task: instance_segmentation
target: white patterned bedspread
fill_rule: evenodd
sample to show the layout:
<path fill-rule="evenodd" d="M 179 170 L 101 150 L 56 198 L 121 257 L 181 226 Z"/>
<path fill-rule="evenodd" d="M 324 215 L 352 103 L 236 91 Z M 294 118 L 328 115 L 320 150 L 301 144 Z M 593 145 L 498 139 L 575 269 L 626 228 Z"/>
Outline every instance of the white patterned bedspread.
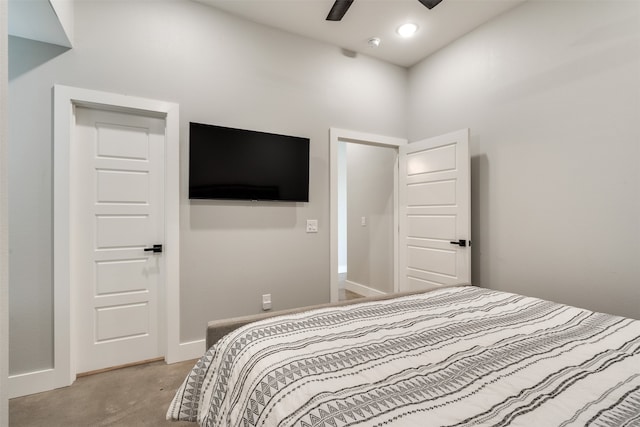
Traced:
<path fill-rule="evenodd" d="M 473 287 L 449 288 L 398 299 L 329 308 L 273 318 L 246 325 L 224 337 L 203 356 L 181 386 L 169 408 L 166 418 L 195 421 L 204 426 L 381 426 L 391 424 L 399 426 L 640 426 L 640 321 L 598 313 L 528 297 Z"/>

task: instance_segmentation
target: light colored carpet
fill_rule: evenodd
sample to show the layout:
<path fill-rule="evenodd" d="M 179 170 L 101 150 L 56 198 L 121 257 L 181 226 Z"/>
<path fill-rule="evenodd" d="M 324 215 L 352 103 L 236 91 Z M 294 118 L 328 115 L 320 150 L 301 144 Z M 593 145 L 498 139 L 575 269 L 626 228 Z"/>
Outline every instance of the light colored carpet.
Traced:
<path fill-rule="evenodd" d="M 9 400 L 9 425 L 17 427 L 48 426 L 82 427 L 87 426 L 170 426 L 174 427 L 195 426 L 193 423 L 169 422 L 165 420 L 166 411 L 175 392 L 196 361 L 188 361 L 169 365 L 159 361 L 79 378 L 69 387 Z"/>

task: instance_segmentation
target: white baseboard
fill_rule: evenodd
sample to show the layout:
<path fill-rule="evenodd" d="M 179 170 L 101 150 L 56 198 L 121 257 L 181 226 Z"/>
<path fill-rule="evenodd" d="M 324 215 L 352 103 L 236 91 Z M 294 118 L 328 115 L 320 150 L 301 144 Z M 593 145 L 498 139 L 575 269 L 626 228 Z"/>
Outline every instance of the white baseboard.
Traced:
<path fill-rule="evenodd" d="M 8 385 L 7 390 L 9 399 L 39 393 L 56 389 L 67 384 L 58 384 L 57 381 L 55 369 L 51 368 L 21 374 L 11 375 L 8 378 Z M 180 343 L 174 354 L 166 356 L 166 363 L 175 363 L 188 360 L 199 359 L 205 352 L 205 340 L 203 339 L 184 343 Z"/>
<path fill-rule="evenodd" d="M 347 280 L 345 282 L 345 289 L 356 293 L 365 297 L 372 296 L 386 295 L 386 293 L 368 286 Z"/>
<path fill-rule="evenodd" d="M 200 358 L 206 351 L 205 345 L 206 347 L 205 339 L 201 339 L 183 343 L 180 343 L 174 354 L 173 351 L 169 356 L 168 354 L 165 362 L 169 364 L 189 360 Z"/>
<path fill-rule="evenodd" d="M 55 370 L 51 368 L 22 374 L 10 375 L 8 378 L 8 395 L 9 399 L 52 390 L 58 387 L 55 382 Z"/>

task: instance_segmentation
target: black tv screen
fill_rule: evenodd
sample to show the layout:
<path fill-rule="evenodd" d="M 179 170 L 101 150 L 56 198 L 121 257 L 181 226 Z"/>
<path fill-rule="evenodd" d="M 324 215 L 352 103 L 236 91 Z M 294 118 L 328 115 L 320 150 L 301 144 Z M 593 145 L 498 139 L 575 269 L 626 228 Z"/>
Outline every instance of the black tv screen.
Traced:
<path fill-rule="evenodd" d="M 189 180 L 189 199 L 261 200 L 309 202 L 309 138 L 282 135 L 190 122 Z"/>

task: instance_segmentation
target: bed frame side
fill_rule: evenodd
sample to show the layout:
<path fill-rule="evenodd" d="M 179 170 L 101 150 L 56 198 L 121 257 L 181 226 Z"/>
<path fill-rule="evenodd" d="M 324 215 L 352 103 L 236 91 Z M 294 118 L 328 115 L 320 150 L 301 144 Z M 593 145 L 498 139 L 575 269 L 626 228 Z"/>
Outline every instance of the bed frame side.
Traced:
<path fill-rule="evenodd" d="M 276 311 L 217 320 L 208 322 L 206 338 L 206 348 L 208 349 L 220 339 L 227 334 L 240 327 L 252 322 L 270 318 L 281 315 L 286 315 L 298 313 L 316 309 L 331 307 L 337 307 L 367 302 L 386 300 L 404 296 L 430 292 L 437 289 L 402 292 L 369 297 L 365 297 L 331 303 L 327 303 L 290 309 Z"/>

